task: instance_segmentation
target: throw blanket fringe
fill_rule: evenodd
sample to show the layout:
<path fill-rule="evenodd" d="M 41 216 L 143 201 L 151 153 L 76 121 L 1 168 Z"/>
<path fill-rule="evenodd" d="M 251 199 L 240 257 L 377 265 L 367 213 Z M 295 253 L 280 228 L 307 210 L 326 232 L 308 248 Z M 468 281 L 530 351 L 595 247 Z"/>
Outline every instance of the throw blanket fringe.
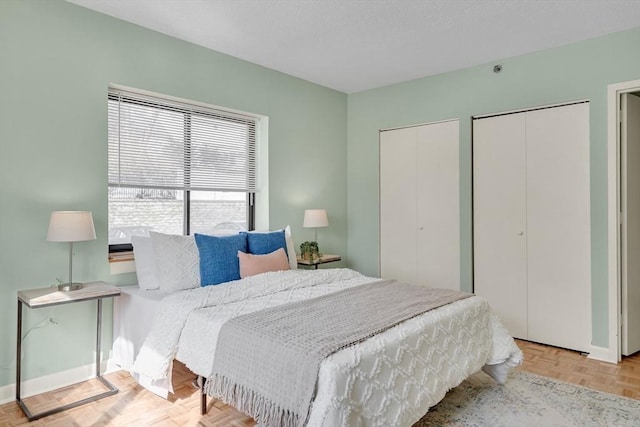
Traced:
<path fill-rule="evenodd" d="M 251 415 L 255 418 L 259 425 L 269 426 L 296 427 L 300 425 L 300 417 L 296 414 L 283 408 L 268 400 L 262 395 L 256 393 L 252 390 L 239 385 L 225 376 L 214 374 L 206 381 L 204 390 L 207 394 L 216 396 L 224 402 L 247 414 Z"/>

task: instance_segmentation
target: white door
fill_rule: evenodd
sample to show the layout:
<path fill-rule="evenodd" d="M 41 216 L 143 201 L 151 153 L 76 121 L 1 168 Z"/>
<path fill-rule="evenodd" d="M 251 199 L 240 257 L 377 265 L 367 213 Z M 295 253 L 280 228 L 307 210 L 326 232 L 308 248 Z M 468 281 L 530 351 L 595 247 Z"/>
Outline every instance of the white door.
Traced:
<path fill-rule="evenodd" d="M 417 272 L 416 193 L 417 189 L 416 166 L 416 128 L 404 128 L 390 131 L 380 132 L 380 273 L 382 278 L 395 279 L 409 283 L 417 283 Z"/>
<path fill-rule="evenodd" d="M 526 153 L 527 234 L 528 334 L 530 340 L 582 351 L 590 351 L 591 337 L 591 277 L 589 123 L 589 103 L 576 104 L 527 112 L 526 119 L 527 148 Z"/>
<path fill-rule="evenodd" d="M 630 94 L 622 94 L 621 99 L 622 122 L 621 141 L 621 191 L 623 195 L 621 199 L 622 205 L 622 248 L 621 252 L 622 270 L 621 280 L 622 328 L 622 354 L 628 356 L 640 350 L 640 97 Z"/>
<path fill-rule="evenodd" d="M 526 237 L 525 137 L 525 113 L 519 113 L 473 120 L 473 196 L 474 292 L 487 299 L 513 337 L 527 339 L 527 286 Z"/>
<path fill-rule="evenodd" d="M 417 137 L 416 162 L 418 191 L 417 196 L 417 284 L 433 287 L 460 290 L 460 218 L 459 198 L 459 122 L 456 120 L 416 127 Z"/>
<path fill-rule="evenodd" d="M 455 120 L 380 132 L 380 277 L 433 287 L 460 289 L 459 176 L 459 122 Z"/>

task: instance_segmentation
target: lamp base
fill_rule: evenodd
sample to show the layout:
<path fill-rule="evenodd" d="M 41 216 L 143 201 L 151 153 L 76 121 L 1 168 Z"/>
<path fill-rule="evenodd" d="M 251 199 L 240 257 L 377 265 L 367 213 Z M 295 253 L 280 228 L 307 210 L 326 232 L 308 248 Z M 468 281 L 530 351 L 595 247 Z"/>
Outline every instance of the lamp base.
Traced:
<path fill-rule="evenodd" d="M 59 284 L 58 286 L 58 290 L 67 292 L 68 291 L 72 291 L 80 289 L 83 287 L 83 283 L 79 283 L 75 282 L 77 283 L 69 283 Z"/>

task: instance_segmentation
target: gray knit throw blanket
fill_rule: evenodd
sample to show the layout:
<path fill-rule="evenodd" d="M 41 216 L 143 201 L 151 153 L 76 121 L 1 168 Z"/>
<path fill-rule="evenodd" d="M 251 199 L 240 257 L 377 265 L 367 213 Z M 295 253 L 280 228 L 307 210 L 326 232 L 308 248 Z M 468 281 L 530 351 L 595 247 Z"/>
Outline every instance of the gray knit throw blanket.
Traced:
<path fill-rule="evenodd" d="M 326 357 L 343 348 L 362 341 L 399 323 L 433 309 L 470 296 L 465 293 L 441 289 L 432 289 L 394 281 L 378 281 L 307 300 L 290 303 L 235 317 L 224 324 L 219 333 L 212 373 L 205 386 L 206 393 L 231 405 L 253 417 L 261 426 L 300 427 L 306 423 L 313 398 L 320 364 Z"/>

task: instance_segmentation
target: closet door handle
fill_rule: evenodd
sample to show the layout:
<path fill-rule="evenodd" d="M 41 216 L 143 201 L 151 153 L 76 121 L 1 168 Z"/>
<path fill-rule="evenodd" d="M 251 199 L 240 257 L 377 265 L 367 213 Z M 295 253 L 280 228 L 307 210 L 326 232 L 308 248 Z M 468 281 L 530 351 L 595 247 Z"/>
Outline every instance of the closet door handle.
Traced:
<path fill-rule="evenodd" d="M 518 236 L 522 236 L 525 234 L 523 233 L 525 232 L 521 231 L 517 233 Z"/>
<path fill-rule="evenodd" d="M 423 226 L 419 226 L 418 229 L 419 230 L 421 231 L 425 228 Z"/>

